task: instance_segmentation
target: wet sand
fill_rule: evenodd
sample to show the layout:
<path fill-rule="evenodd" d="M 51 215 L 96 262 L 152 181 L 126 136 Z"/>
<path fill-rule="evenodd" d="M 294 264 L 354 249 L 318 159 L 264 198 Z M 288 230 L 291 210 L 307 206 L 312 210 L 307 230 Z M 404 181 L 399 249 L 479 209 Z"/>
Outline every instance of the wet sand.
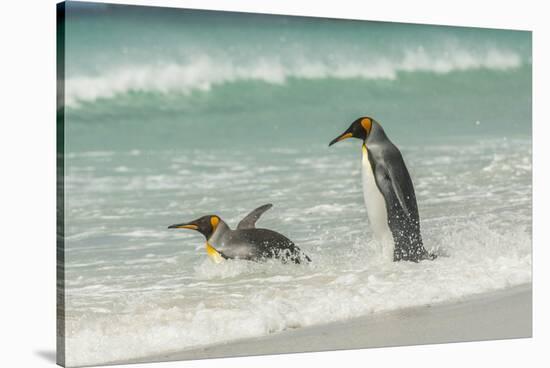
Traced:
<path fill-rule="evenodd" d="M 260 355 L 382 347 L 502 339 L 523 338 L 532 337 L 532 288 L 531 283 L 494 292 L 477 295 L 451 302 L 404 309 L 326 324 L 289 330 L 261 337 L 245 339 L 125 361 L 111 362 L 113 364 L 133 363 Z"/>

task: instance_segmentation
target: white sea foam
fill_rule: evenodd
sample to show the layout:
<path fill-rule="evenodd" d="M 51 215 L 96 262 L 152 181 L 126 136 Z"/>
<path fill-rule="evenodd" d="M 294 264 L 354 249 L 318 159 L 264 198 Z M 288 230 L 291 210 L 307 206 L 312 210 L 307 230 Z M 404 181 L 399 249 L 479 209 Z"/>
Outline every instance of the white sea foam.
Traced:
<path fill-rule="evenodd" d="M 388 263 L 369 260 L 359 251 L 341 252 L 339 264 L 334 264 L 332 257 L 317 255 L 315 264 L 297 268 L 274 264 L 262 265 L 241 261 L 215 265 L 205 262 L 195 269 L 197 282 L 187 285 L 185 292 L 167 288 L 155 288 L 156 293 L 149 296 L 144 291 L 124 298 L 125 312 L 115 314 L 96 312 L 85 316 L 68 318 L 67 363 L 73 365 L 92 364 L 155 354 L 234 339 L 263 335 L 282 330 L 356 317 L 371 313 L 439 302 L 472 294 L 499 289 L 531 281 L 531 241 L 529 232 L 516 229 L 506 233 L 494 231 L 481 222 L 468 221 L 450 228 L 447 232 L 431 240 L 447 250 L 449 256 L 440 258 L 433 262 L 411 263 Z M 193 289 L 197 290 L 197 296 L 190 295 Z M 180 293 L 188 296 L 181 299 Z"/>
<path fill-rule="evenodd" d="M 220 156 L 214 149 L 193 152 L 184 150 L 180 156 L 191 162 L 202 160 L 205 166 L 187 166 L 191 174 L 183 179 L 171 165 L 183 163 L 165 158 L 175 156 L 165 152 L 148 152 L 149 165 L 127 174 L 107 178 L 97 171 L 74 174 L 80 180 L 68 191 L 67 212 L 72 214 L 66 230 L 67 314 L 67 363 L 74 366 L 147 356 L 240 338 L 258 336 L 286 329 L 367 315 L 371 313 L 445 301 L 525 283 L 531 281 L 531 152 L 529 140 L 475 139 L 461 144 L 407 146 L 403 149 L 415 179 L 424 241 L 427 248 L 436 250 L 441 256 L 433 262 L 409 263 L 387 263 L 378 258 L 362 200 L 357 163 L 345 162 L 338 152 L 325 157 L 312 150 L 278 155 L 276 160 L 242 153 L 236 148 Z M 307 265 L 260 264 L 243 261 L 233 261 L 215 264 L 208 261 L 204 251 L 204 239 L 196 232 L 167 230 L 165 226 L 215 211 L 233 227 L 253 206 L 265 203 L 267 196 L 276 206 L 261 217 L 260 226 L 279 231 L 293 239 L 314 261 Z M 84 166 L 97 165 L 95 157 L 81 156 L 76 162 Z M 125 153 L 114 155 L 107 168 L 117 167 L 120 157 L 127 158 Z M 123 216 L 108 221 L 97 219 L 99 215 Z M 150 190 L 163 182 L 173 189 Z M 118 193 L 121 197 L 105 197 L 104 193 Z M 248 167 L 230 172 L 227 167 Z M 139 174 L 143 170 L 153 170 L 150 175 Z M 223 192 L 213 192 L 212 188 L 223 188 Z M 286 169 L 289 173 L 282 176 L 279 170 Z M 134 189 L 128 193 L 125 182 Z M 203 168 L 212 168 L 212 175 Z M 260 170 L 272 166 L 275 170 Z"/>
<path fill-rule="evenodd" d="M 79 102 L 90 102 L 99 99 L 107 99 L 130 92 L 179 93 L 187 94 L 193 91 L 208 91 L 214 86 L 238 81 L 249 80 L 261 81 L 272 84 L 284 84 L 289 78 L 308 79 L 376 79 L 395 80 L 400 72 L 425 72 L 442 74 L 457 71 L 484 69 L 503 70 L 521 67 L 522 59 L 518 54 L 511 51 L 492 48 L 480 53 L 458 49 L 453 49 L 435 54 L 421 48 L 405 51 L 401 57 L 389 58 L 368 57 L 355 59 L 331 60 L 313 59 L 302 57 L 285 60 L 281 58 L 261 58 L 245 63 L 227 58 L 217 58 L 206 55 L 200 55 L 185 63 L 169 63 L 150 65 L 124 65 L 99 75 L 90 76 L 84 75 L 77 75 L 66 78 L 66 106 L 77 107 Z"/>

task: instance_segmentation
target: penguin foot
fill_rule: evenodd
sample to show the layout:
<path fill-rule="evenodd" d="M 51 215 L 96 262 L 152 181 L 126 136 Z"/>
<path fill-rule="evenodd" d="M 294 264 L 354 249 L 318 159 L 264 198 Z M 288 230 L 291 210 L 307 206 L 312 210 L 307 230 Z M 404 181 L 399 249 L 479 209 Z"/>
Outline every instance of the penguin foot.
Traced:
<path fill-rule="evenodd" d="M 417 249 L 416 251 L 412 251 L 404 249 L 395 249 L 394 254 L 394 262 L 404 261 L 408 261 L 417 263 L 424 260 L 434 260 L 439 256 L 434 253 L 430 253 L 424 249 Z"/>

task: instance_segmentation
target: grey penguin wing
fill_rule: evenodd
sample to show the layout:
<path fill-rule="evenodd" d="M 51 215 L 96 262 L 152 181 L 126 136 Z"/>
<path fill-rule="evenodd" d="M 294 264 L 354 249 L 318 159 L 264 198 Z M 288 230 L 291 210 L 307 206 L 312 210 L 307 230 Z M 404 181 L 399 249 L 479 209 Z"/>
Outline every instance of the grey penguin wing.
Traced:
<path fill-rule="evenodd" d="M 375 171 L 375 180 L 380 190 L 386 199 L 391 199 L 390 207 L 395 203 L 398 203 L 406 216 L 413 220 L 418 220 L 418 211 L 413 184 L 407 169 L 400 153 L 397 150 L 386 156 L 387 161 L 377 165 Z"/>
<path fill-rule="evenodd" d="M 251 229 L 255 228 L 255 224 L 262 214 L 268 210 L 273 206 L 273 205 L 269 203 L 261 206 L 257 208 L 252 211 L 240 221 L 237 227 L 237 229 L 241 230 L 244 229 Z"/>

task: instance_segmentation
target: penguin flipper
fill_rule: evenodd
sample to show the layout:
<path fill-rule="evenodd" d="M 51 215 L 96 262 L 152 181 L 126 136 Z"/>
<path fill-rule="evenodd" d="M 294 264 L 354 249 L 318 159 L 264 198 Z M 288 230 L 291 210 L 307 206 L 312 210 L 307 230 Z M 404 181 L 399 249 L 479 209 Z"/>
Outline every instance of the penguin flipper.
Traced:
<path fill-rule="evenodd" d="M 257 208 L 252 211 L 244 218 L 240 221 L 237 227 L 238 230 L 247 229 L 251 229 L 255 228 L 255 224 L 262 214 L 268 210 L 273 206 L 272 204 L 268 203 Z"/>
<path fill-rule="evenodd" d="M 404 165 L 398 168 L 385 166 L 377 170 L 375 177 L 378 187 L 383 193 L 385 198 L 394 198 L 408 218 L 415 221 L 418 217 L 418 212 L 414 190 L 410 176 L 406 168 Z"/>

